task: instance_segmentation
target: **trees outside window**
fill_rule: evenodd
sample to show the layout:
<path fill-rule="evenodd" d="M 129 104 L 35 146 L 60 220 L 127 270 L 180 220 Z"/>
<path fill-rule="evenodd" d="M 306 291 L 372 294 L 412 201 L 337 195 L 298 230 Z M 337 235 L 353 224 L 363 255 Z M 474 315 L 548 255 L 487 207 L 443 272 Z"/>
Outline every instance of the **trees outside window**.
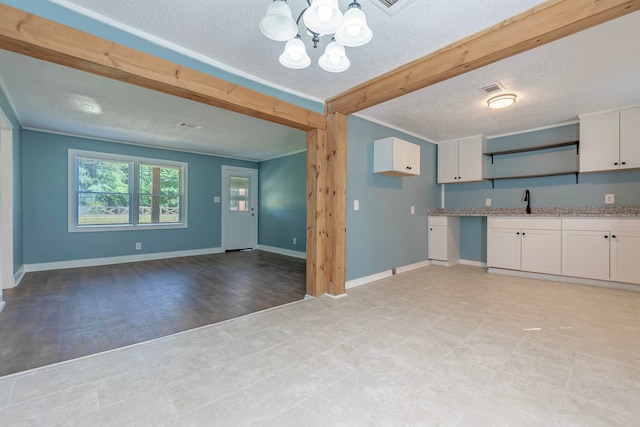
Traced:
<path fill-rule="evenodd" d="M 186 180 L 187 163 L 152 159 L 70 150 L 69 155 L 70 178 L 69 231 L 93 231 L 107 227 L 114 229 L 130 229 L 138 227 L 151 228 L 173 226 L 186 227 Z"/>

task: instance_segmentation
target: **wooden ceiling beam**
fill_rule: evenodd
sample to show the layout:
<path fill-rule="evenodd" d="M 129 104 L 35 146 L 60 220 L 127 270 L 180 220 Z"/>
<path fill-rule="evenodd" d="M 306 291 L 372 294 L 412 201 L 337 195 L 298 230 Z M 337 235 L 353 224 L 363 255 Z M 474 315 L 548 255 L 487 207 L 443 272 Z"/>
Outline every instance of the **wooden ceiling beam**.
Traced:
<path fill-rule="evenodd" d="M 336 113 L 351 114 L 417 90 L 421 89 L 526 51 L 627 14 L 640 10 L 640 0 L 550 0 L 498 24 L 454 43 L 428 55 L 366 82 L 328 100 L 326 104 L 327 113 Z"/>
<path fill-rule="evenodd" d="M 306 131 L 317 129 L 326 129 L 326 119 L 324 115 L 217 78 L 212 76 L 86 33 L 5 5 L 0 3 L 0 48 L 139 86 L 272 122 Z"/>

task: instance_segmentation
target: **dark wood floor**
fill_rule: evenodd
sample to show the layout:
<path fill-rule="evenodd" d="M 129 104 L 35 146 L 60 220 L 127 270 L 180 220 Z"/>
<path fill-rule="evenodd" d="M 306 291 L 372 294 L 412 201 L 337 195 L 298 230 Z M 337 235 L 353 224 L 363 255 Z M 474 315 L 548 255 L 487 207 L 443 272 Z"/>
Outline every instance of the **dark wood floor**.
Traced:
<path fill-rule="evenodd" d="M 19 287 L 3 292 L 6 305 L 0 316 L 0 376 L 141 342 L 229 319 L 268 308 L 303 299 L 305 294 L 305 260 L 259 251 L 240 251 L 220 254 L 84 268 L 28 273 Z"/>

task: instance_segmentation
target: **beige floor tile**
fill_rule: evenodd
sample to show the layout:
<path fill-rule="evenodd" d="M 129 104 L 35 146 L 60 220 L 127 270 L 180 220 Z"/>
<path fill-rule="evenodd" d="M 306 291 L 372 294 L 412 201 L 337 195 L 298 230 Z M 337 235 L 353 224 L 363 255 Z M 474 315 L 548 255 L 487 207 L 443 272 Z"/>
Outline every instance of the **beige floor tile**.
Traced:
<path fill-rule="evenodd" d="M 569 397 L 586 401 L 601 406 L 618 413 L 636 415 L 640 414 L 640 408 L 638 404 L 640 400 L 640 366 L 631 367 L 627 365 L 614 363 L 609 361 L 590 357 L 579 353 L 566 392 Z"/>
<path fill-rule="evenodd" d="M 387 355 L 394 356 L 422 370 L 427 370 L 431 368 L 460 343 L 459 339 L 429 329 L 425 329 L 416 334 L 405 339 L 386 352 Z"/>
<path fill-rule="evenodd" d="M 312 299 L 144 344 L 0 379 L 0 424 L 80 426 L 102 425 L 231 426 L 254 425 L 283 426 L 419 426 L 636 425 L 640 425 L 640 295 L 635 293 L 486 274 L 483 269 L 469 266 L 444 267 L 428 266 L 350 290 L 347 298 L 336 300 L 325 298 Z"/>
<path fill-rule="evenodd" d="M 537 420 L 529 414 L 521 409 L 513 406 L 492 400 L 490 397 L 483 397 L 476 400 L 457 425 L 459 427 L 469 427 L 488 426 L 497 427 L 501 426 L 508 427 L 541 427 L 546 426 L 549 424 Z"/>
<path fill-rule="evenodd" d="M 4 425 L 13 427 L 28 426 L 54 426 L 69 420 L 97 410 L 99 409 L 99 402 L 98 391 L 94 385 L 88 384 L 66 389 L 60 392 L 48 395 L 32 400 L 9 406 L 0 410 L 0 419 Z"/>
<path fill-rule="evenodd" d="M 636 426 L 640 425 L 640 414 L 616 413 L 594 403 L 577 398 L 571 397 L 565 397 L 554 421 L 553 425 L 560 427 L 596 426 L 619 427 L 623 427 Z"/>
<path fill-rule="evenodd" d="M 1 409 L 8 405 L 10 396 L 15 382 L 15 378 L 9 378 L 5 379 L 0 379 L 0 409 Z"/>
<path fill-rule="evenodd" d="M 332 400 L 321 396 L 315 396 L 308 399 L 267 421 L 263 427 L 351 427 L 360 425 L 361 420 L 349 410 L 340 405 L 335 404 Z"/>
<path fill-rule="evenodd" d="M 435 427 L 447 427 L 455 425 L 448 421 L 443 420 L 414 403 L 408 401 L 396 399 L 389 404 L 385 405 L 368 418 L 362 426 L 365 427 L 422 427 L 426 426 Z"/>

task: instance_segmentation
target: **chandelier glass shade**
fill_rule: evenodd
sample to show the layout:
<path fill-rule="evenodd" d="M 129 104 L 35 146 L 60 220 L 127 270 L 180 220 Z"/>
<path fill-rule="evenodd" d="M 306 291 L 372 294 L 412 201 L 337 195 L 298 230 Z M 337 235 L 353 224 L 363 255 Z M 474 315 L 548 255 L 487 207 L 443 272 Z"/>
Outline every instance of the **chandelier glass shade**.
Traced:
<path fill-rule="evenodd" d="M 259 28 L 266 37 L 276 41 L 287 41 L 284 51 L 279 58 L 281 64 L 286 67 L 294 69 L 300 69 L 308 67 L 311 62 L 302 39 L 299 28 L 301 19 L 305 27 L 302 34 L 309 35 L 314 48 L 318 47 L 322 37 L 333 35 L 323 54 L 318 60 L 320 67 L 329 72 L 342 72 L 349 68 L 350 62 L 346 55 L 345 47 L 357 47 L 368 43 L 372 38 L 372 32 L 367 23 L 366 18 L 357 0 L 353 0 L 344 14 L 339 9 L 338 0 L 297 0 L 307 4 L 295 21 L 286 0 L 273 0 L 269 6 L 266 14 L 260 21 Z"/>

